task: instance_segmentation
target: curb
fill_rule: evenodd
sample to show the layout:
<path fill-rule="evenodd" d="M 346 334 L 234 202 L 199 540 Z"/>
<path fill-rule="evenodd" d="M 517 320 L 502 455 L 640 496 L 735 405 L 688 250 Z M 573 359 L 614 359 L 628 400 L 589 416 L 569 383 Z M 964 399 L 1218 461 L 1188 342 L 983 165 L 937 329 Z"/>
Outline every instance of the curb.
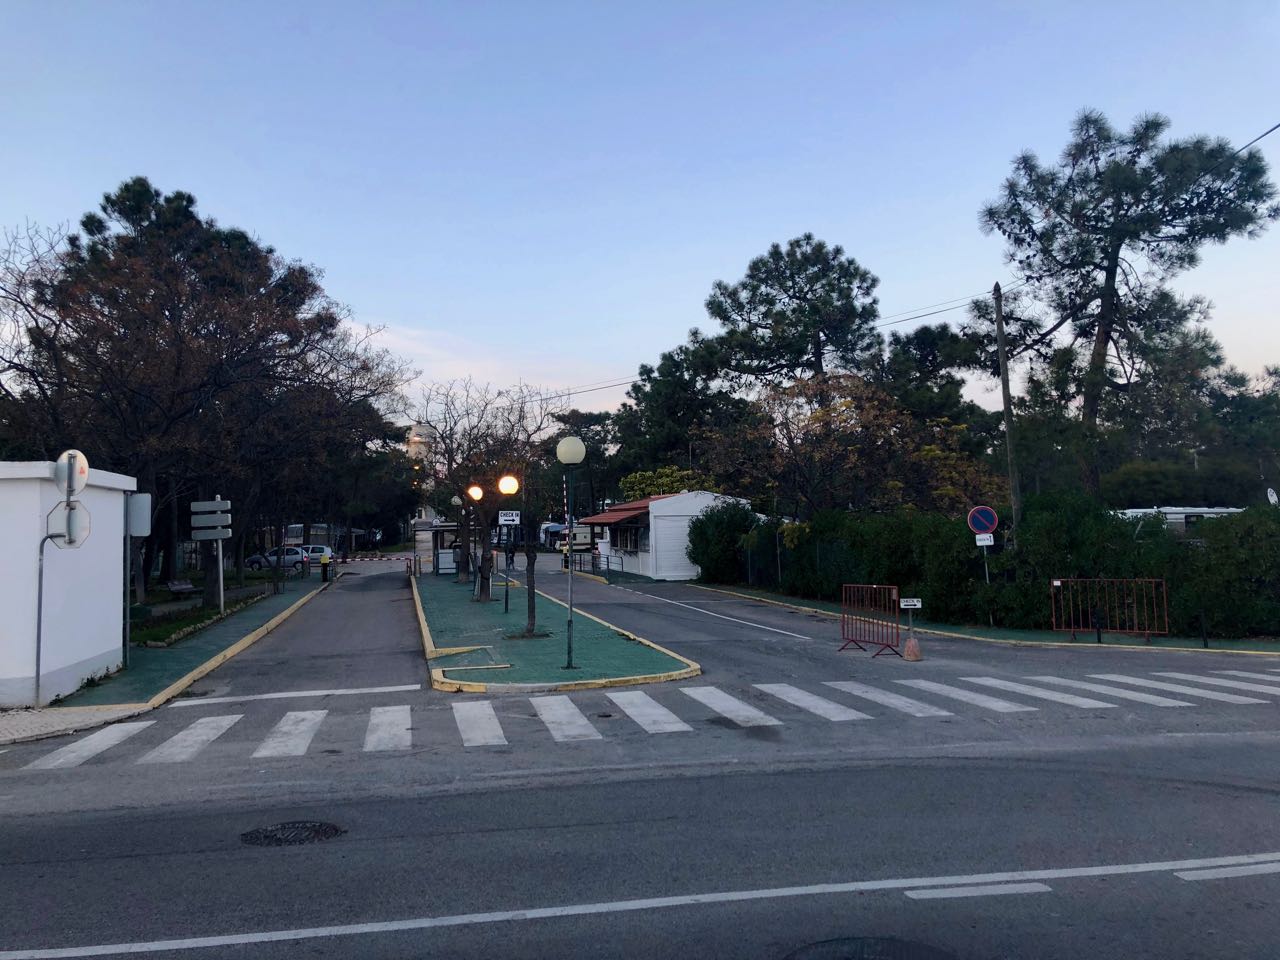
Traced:
<path fill-rule="evenodd" d="M 108 711 L 120 709 L 137 708 L 96 722 L 91 721 L 66 728 L 13 738 L 0 737 L 0 745 L 28 742 L 76 733 L 141 715 L 159 707 L 216 668 L 263 638 L 315 596 L 336 582 L 336 578 L 327 584 L 322 585 L 308 593 L 260 627 L 235 642 L 146 701 L 136 703 L 104 704 L 81 707 L 45 707 L 44 710 L 93 710 Z"/>
<path fill-rule="evenodd" d="M 920 635 L 972 640 L 987 643 L 1040 648 L 1083 649 L 1103 649 L 1156 652 L 1186 652 L 1204 654 L 1248 655 L 1268 657 L 1280 656 L 1280 650 L 1272 651 L 1234 650 L 1218 648 L 1157 646 L 1133 644 L 1103 644 L 1075 642 L 1022 640 L 987 637 L 949 630 L 926 629 L 916 626 L 916 633 Z M 707 591 L 807 612 L 820 614 L 833 619 L 839 619 L 841 614 L 833 611 L 746 594 L 726 589 L 691 583 L 687 585 Z"/>
<path fill-rule="evenodd" d="M 605 626 L 632 640 L 659 651 L 685 664 L 683 668 L 656 674 L 624 676 L 546 684 L 536 683 L 486 683 L 454 680 L 445 677 L 443 668 L 429 667 L 431 687 L 445 692 L 479 693 L 572 691 L 662 682 L 691 678 L 703 672 L 699 664 L 656 643 L 636 635 L 589 613 L 578 609 L 579 614 Z M 423 640 L 424 654 L 429 664 L 438 651 L 425 618 L 415 578 L 410 576 L 410 583 Z M 551 601 L 567 608 L 567 604 L 535 588 L 535 593 Z M 511 584 L 521 585 L 514 579 L 510 579 Z"/>

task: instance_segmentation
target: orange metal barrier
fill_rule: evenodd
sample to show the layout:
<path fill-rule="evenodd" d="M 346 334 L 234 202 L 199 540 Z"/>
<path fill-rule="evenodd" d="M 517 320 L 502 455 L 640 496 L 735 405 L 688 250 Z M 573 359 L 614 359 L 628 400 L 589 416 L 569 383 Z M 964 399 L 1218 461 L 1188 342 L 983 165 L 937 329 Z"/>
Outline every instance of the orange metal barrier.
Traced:
<path fill-rule="evenodd" d="M 845 584 L 843 588 L 841 625 L 843 644 L 839 649 L 843 651 L 851 645 L 866 651 L 866 644 L 880 647 L 874 656 L 889 652 L 899 655 L 899 607 L 898 586 Z"/>
<path fill-rule="evenodd" d="M 1149 644 L 1151 636 L 1168 634 L 1168 610 L 1165 581 L 1161 579 L 1054 579 L 1050 585 L 1052 630 L 1071 633 L 1074 641 L 1078 632 L 1095 632 L 1099 644 L 1103 633 L 1142 635 Z"/>

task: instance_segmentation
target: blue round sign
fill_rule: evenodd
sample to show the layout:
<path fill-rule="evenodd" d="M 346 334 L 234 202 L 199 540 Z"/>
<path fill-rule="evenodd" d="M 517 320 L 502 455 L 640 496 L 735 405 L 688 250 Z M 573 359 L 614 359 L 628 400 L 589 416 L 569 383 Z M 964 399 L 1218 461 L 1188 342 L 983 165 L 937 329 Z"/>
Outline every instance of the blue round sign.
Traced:
<path fill-rule="evenodd" d="M 994 532 L 998 525 L 998 516 L 995 510 L 988 506 L 976 506 L 969 511 L 967 519 L 969 528 L 976 534 L 989 534 Z"/>

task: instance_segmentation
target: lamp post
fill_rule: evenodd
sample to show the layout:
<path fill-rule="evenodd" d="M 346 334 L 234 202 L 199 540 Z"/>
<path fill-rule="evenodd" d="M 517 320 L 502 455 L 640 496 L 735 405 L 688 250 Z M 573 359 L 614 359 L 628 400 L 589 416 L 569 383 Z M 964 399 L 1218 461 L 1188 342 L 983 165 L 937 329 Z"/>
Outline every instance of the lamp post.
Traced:
<path fill-rule="evenodd" d="M 461 497 L 455 494 L 451 499 L 451 504 L 459 511 L 459 526 L 458 533 L 461 533 L 462 522 L 461 509 L 463 505 Z M 458 561 L 455 559 L 455 574 L 457 573 Z M 458 537 L 455 535 L 455 545 L 456 545 Z M 454 582 L 457 582 L 456 577 Z"/>
<path fill-rule="evenodd" d="M 480 529 L 477 536 L 477 560 L 476 598 L 483 601 L 491 598 L 492 571 L 495 563 L 494 552 L 490 539 L 490 527 L 492 523 L 496 506 L 492 501 L 488 509 L 481 507 L 485 494 L 485 488 L 478 484 L 472 484 L 465 492 L 473 503 L 473 513 L 477 518 Z M 520 484 L 516 477 L 506 473 L 495 482 L 499 496 L 509 496 L 519 491 Z M 509 609 L 509 575 L 505 580 L 504 613 Z"/>
<path fill-rule="evenodd" d="M 568 576 L 567 659 L 565 669 L 575 669 L 573 661 L 573 556 L 574 545 L 573 526 L 573 469 L 584 460 L 586 453 L 585 444 L 577 437 L 571 436 L 560 439 L 556 449 L 556 457 L 566 468 L 566 503 L 568 542 L 566 557 L 568 562 Z"/>
<path fill-rule="evenodd" d="M 487 525 L 482 523 L 483 517 L 477 508 L 484 495 L 483 488 L 476 484 L 467 487 L 466 494 L 472 502 L 471 507 L 472 516 L 477 520 L 477 526 L 485 526 L 485 530 L 476 532 L 477 553 L 472 557 L 470 539 L 467 546 L 469 564 L 475 564 L 475 586 L 473 599 L 477 600 L 481 599 L 483 570 L 481 566 L 482 562 L 482 555 L 479 549 L 481 536 L 487 537 Z"/>
<path fill-rule="evenodd" d="M 500 478 L 498 482 L 498 491 L 505 496 L 511 496 L 518 492 L 521 485 L 515 476 L 508 474 Z M 509 612 L 510 563 L 504 565 L 504 614 Z M 513 554 L 513 532 L 510 528 L 507 532 L 508 544 L 508 557 Z"/>

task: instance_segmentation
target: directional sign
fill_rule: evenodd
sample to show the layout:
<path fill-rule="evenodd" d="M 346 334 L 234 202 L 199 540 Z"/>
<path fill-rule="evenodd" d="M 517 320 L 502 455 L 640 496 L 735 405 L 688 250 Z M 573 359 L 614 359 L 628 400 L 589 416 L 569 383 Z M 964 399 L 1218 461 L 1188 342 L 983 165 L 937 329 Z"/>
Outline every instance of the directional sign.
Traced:
<path fill-rule="evenodd" d="M 190 508 L 192 513 L 198 513 L 214 511 L 229 512 L 232 505 L 230 501 L 222 500 L 213 500 L 211 501 L 200 501 L 192 502 Z"/>
<path fill-rule="evenodd" d="M 498 523 L 502 526 L 518 526 L 520 523 L 520 511 L 499 511 L 499 516 Z"/>
<path fill-rule="evenodd" d="M 900 609 L 922 609 L 922 600 L 919 598 L 900 598 Z"/>
<path fill-rule="evenodd" d="M 210 514 L 193 514 L 191 521 L 192 528 L 209 527 L 216 527 L 229 526 L 231 523 L 231 517 L 229 513 L 214 513 Z"/>
<path fill-rule="evenodd" d="M 967 523 L 972 532 L 976 534 L 992 534 L 998 526 L 998 516 L 995 510 L 988 506 L 976 506 L 968 512 Z"/>
<path fill-rule="evenodd" d="M 975 534 L 975 541 L 976 545 L 985 547 L 994 545 L 994 534 Z"/>
<path fill-rule="evenodd" d="M 89 468 L 89 463 L 86 456 L 78 450 L 70 449 L 61 454 L 55 464 L 54 480 L 60 492 L 68 496 L 74 496 L 82 491 L 87 483 Z M 72 475 L 68 477 L 68 468 L 72 469 Z M 74 462 L 74 467 L 69 466 Z"/>
<path fill-rule="evenodd" d="M 192 539 L 196 541 L 211 540 L 221 540 L 228 539 L 232 536 L 232 532 L 229 528 L 221 527 L 210 529 L 196 529 L 192 531 Z"/>

